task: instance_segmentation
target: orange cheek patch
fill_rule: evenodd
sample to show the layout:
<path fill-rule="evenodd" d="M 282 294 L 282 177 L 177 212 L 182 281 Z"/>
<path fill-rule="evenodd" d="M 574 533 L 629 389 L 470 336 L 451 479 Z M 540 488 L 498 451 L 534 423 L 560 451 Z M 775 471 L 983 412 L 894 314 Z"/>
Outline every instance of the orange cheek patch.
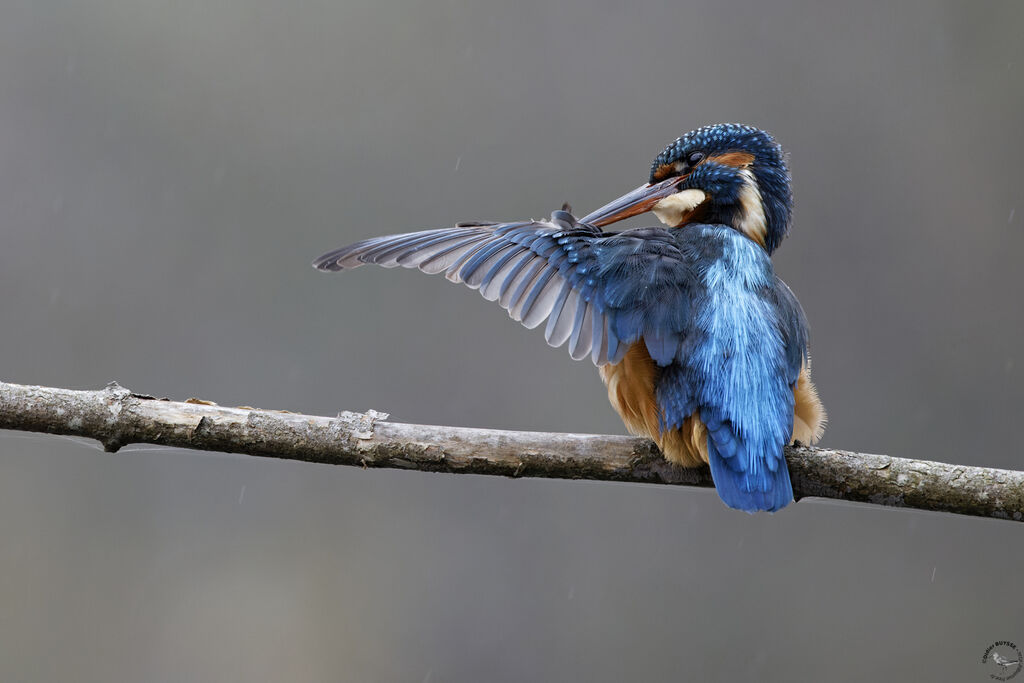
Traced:
<path fill-rule="evenodd" d="M 740 168 L 748 167 L 754 163 L 754 156 L 746 152 L 728 152 L 723 154 L 709 157 L 709 160 L 720 164 Z"/>
<path fill-rule="evenodd" d="M 663 164 L 654 171 L 653 178 L 655 182 L 659 182 L 667 178 L 671 175 L 677 172 L 677 170 L 673 164 Z"/>

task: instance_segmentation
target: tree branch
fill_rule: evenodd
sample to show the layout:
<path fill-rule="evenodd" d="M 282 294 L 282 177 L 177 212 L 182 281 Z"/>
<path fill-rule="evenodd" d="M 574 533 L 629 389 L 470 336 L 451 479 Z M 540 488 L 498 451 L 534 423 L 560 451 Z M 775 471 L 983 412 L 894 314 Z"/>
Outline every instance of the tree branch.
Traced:
<path fill-rule="evenodd" d="M 344 412 L 332 418 L 240 407 L 231 409 L 195 399 L 177 402 L 132 393 L 114 383 L 96 392 L 0 383 L 0 428 L 94 438 L 112 453 L 129 443 L 146 443 L 201 450 L 230 452 L 328 464 L 503 476 L 602 480 L 711 487 L 713 482 L 707 468 L 685 469 L 666 462 L 651 441 L 631 437 L 511 431 L 387 423 L 387 414 Z M 790 447 L 785 451 L 797 500 L 811 496 L 1024 521 L 1024 472 L 948 464 L 809 447 Z"/>

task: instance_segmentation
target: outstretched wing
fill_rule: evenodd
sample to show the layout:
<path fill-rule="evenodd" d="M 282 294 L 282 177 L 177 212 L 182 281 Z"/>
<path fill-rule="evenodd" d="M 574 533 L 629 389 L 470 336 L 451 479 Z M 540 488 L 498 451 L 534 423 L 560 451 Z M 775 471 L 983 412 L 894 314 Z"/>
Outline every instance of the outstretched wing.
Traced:
<path fill-rule="evenodd" d="M 555 211 L 549 221 L 460 224 L 452 228 L 372 238 L 322 255 L 313 265 L 319 270 L 338 271 L 372 263 L 387 267 L 417 268 L 429 274 L 444 273 L 449 280 L 463 283 L 505 308 L 511 317 L 532 330 L 546 320 L 545 339 L 555 348 L 569 342 L 570 355 L 577 361 L 589 355 L 596 365 L 619 362 L 631 343 L 643 337 L 656 361 L 668 364 L 680 348 L 689 313 L 688 281 L 691 273 L 684 256 L 669 233 L 657 227 L 609 234 L 578 221 L 566 211 Z"/>

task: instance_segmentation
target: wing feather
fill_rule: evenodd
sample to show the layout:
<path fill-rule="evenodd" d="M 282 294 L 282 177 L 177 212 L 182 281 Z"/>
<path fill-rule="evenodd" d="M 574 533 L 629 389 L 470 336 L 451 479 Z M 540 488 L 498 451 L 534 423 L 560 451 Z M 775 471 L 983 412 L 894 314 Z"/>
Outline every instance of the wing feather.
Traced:
<path fill-rule="evenodd" d="M 554 301 L 553 297 L 557 296 L 562 284 L 555 279 L 556 271 L 552 267 L 545 265 L 545 269 L 541 271 L 530 285 L 529 291 L 515 308 L 509 311 L 515 319 L 531 330 L 541 324 L 551 311 L 551 305 Z M 553 282 L 553 291 L 546 301 L 541 299 L 541 296 Z M 541 313 L 546 304 L 548 308 L 539 319 L 530 316 L 531 312 Z"/>
<path fill-rule="evenodd" d="M 395 267 L 401 265 L 400 259 L 409 258 L 414 255 L 418 255 L 421 260 L 452 242 L 452 240 L 461 238 L 469 234 L 464 230 L 451 230 L 442 235 L 415 233 L 404 240 L 383 241 L 381 245 L 365 253 L 362 259 L 386 267 Z M 427 250 L 438 244 L 442 245 L 432 252 Z"/>
<path fill-rule="evenodd" d="M 501 287 L 498 300 L 500 305 L 507 310 L 511 310 L 517 300 L 517 295 L 521 295 L 521 291 L 543 265 L 543 261 L 528 251 L 515 270 L 506 278 Z"/>
<path fill-rule="evenodd" d="M 631 344 L 647 334 L 667 334 L 657 327 L 664 324 L 664 307 L 674 307 L 678 298 L 680 310 L 688 310 L 685 282 L 688 267 L 668 231 L 652 228 L 608 234 L 580 222 L 564 211 L 557 211 L 546 221 L 495 223 L 466 223 L 447 228 L 371 238 L 328 253 L 313 262 L 316 268 L 327 271 L 347 270 L 368 263 L 389 267 L 417 268 L 429 274 L 445 273 L 446 278 L 478 290 L 485 299 L 498 302 L 515 319 L 531 330 L 545 322 L 544 338 L 552 347 L 568 344 L 571 356 L 578 360 L 589 356 L 596 365 L 619 362 Z M 672 329 L 666 332 L 679 337 L 685 330 Z M 681 323 L 686 315 L 675 316 L 672 323 Z"/>
<path fill-rule="evenodd" d="M 486 236 L 480 235 L 475 235 L 457 241 L 433 254 L 428 258 L 424 259 L 419 255 L 414 255 L 409 263 L 418 263 L 418 268 L 422 271 L 429 274 L 436 274 L 448 271 L 455 264 L 465 257 L 467 253 L 476 249 L 482 242 L 486 240 Z"/>
<path fill-rule="evenodd" d="M 539 283 L 534 286 L 520 312 L 522 324 L 529 329 L 533 329 L 549 318 L 557 302 L 565 285 L 564 281 L 557 276 L 557 272 L 549 267 L 546 271 L 546 277 L 543 284 Z"/>
<path fill-rule="evenodd" d="M 574 290 L 569 282 L 565 281 L 559 299 L 554 306 L 545 331 L 545 339 L 553 347 L 560 347 L 571 337 L 572 327 L 579 298 L 578 292 Z"/>
<path fill-rule="evenodd" d="M 483 297 L 491 302 L 498 299 L 506 278 L 521 265 L 521 259 L 527 259 L 531 258 L 530 252 L 522 247 L 515 245 L 510 252 L 504 255 L 491 266 L 481 282 L 480 290 Z"/>
<path fill-rule="evenodd" d="M 499 239 L 492 239 L 490 244 L 462 266 L 460 277 L 467 286 L 475 289 L 480 287 L 493 266 L 502 261 L 504 257 L 513 255 L 511 253 L 522 249 L 517 245 L 508 243 Z"/>
<path fill-rule="evenodd" d="M 590 354 L 593 330 L 591 321 L 592 317 L 590 302 L 581 301 L 577 308 L 572 333 L 569 340 L 570 356 L 575 360 L 581 360 Z"/>
<path fill-rule="evenodd" d="M 592 362 L 596 365 L 604 365 L 607 361 L 607 338 L 605 334 L 606 322 L 605 316 L 601 315 L 592 315 L 592 331 L 591 354 Z"/>

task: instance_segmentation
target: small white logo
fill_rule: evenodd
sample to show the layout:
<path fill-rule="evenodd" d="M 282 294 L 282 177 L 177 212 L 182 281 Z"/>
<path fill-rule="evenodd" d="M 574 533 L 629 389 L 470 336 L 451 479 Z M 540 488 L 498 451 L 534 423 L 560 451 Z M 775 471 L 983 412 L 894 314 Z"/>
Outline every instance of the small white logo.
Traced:
<path fill-rule="evenodd" d="M 983 655 L 982 662 L 990 672 L 990 678 L 999 681 L 1007 681 L 1017 676 L 1024 667 L 1024 659 L 1020 650 L 1012 641 L 997 641 L 988 647 Z"/>

